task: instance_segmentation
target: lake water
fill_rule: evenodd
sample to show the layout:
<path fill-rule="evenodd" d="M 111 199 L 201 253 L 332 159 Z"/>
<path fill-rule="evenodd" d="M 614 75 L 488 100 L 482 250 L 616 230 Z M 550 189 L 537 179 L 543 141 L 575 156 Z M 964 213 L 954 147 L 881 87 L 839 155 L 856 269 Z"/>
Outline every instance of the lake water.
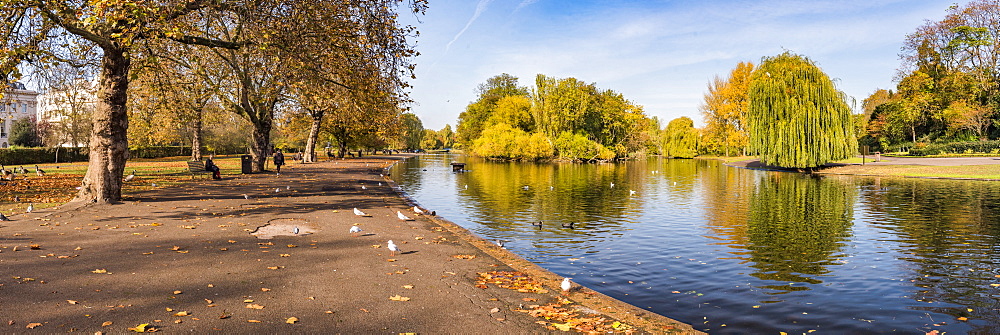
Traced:
<path fill-rule="evenodd" d="M 458 155 L 424 155 L 393 166 L 393 177 L 404 191 L 425 207 L 487 239 L 507 239 L 507 249 L 549 270 L 602 293 L 713 333 L 828 333 L 845 334 L 900 332 L 1000 333 L 1000 182 L 833 176 L 817 177 L 791 173 L 730 168 L 715 161 L 654 159 L 616 164 L 543 164 L 490 162 Z M 467 173 L 453 173 L 449 164 L 454 161 L 467 162 Z M 565 222 L 577 222 L 573 230 L 560 227 Z M 543 221 L 541 230 L 529 223 Z"/>

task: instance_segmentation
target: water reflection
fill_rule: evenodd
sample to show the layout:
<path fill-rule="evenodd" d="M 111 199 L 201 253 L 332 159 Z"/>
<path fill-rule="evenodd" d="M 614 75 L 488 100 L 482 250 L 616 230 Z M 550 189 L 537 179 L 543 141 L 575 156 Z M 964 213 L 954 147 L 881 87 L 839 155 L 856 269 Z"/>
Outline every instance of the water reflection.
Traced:
<path fill-rule="evenodd" d="M 852 211 L 855 193 L 853 188 L 838 180 L 826 180 L 793 174 L 771 174 L 765 176 L 757 185 L 750 198 L 749 215 L 746 232 L 750 266 L 757 270 L 750 275 L 765 280 L 818 284 L 823 282 L 817 277 L 829 273 L 828 267 L 837 264 L 838 253 L 849 235 L 853 215 Z M 808 286 L 784 284 L 764 287 L 781 292 L 807 290 Z"/>
<path fill-rule="evenodd" d="M 734 169 L 706 160 L 652 160 L 614 164 L 528 164 L 487 162 L 461 156 L 428 155 L 396 165 L 393 177 L 424 206 L 486 238 L 508 240 L 507 248 L 557 273 L 570 276 L 582 284 L 641 307 L 687 322 L 712 333 L 803 333 L 813 330 L 830 333 L 924 332 L 932 330 L 953 333 L 996 333 L 1000 328 L 1000 260 L 1000 183 L 991 182 L 803 176 L 798 174 Z M 456 160 L 468 162 L 466 173 L 452 173 L 448 163 Z M 573 230 L 560 227 L 562 222 L 579 222 Z M 540 220 L 546 224 L 540 230 L 529 222 Z"/>

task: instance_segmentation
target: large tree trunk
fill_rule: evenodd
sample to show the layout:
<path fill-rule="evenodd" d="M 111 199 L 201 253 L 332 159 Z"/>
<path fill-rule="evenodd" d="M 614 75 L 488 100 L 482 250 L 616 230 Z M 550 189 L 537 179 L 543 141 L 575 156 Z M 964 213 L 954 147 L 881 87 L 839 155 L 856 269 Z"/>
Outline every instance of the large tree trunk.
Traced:
<path fill-rule="evenodd" d="M 201 144 L 203 124 L 203 110 L 200 109 L 195 111 L 195 120 L 193 128 L 192 141 L 192 154 L 191 161 L 199 161 L 202 159 Z"/>
<path fill-rule="evenodd" d="M 322 120 L 325 113 L 324 111 L 311 111 L 310 113 L 312 117 L 312 122 L 309 135 L 307 139 L 304 156 L 304 162 L 316 162 L 316 156 L 315 149 Z"/>
<path fill-rule="evenodd" d="M 128 121 L 126 107 L 130 60 L 122 48 L 105 48 L 101 64 L 102 71 L 99 84 L 98 99 L 92 118 L 93 122 L 90 144 L 89 165 L 76 200 L 99 203 L 113 203 L 121 200 L 122 177 L 128 152 L 127 137 Z"/>
<path fill-rule="evenodd" d="M 272 127 L 272 122 L 273 118 L 268 117 L 264 117 L 253 122 L 254 129 L 251 141 L 251 154 L 253 157 L 252 172 L 263 172 L 268 157 L 270 152 L 270 134 Z"/>

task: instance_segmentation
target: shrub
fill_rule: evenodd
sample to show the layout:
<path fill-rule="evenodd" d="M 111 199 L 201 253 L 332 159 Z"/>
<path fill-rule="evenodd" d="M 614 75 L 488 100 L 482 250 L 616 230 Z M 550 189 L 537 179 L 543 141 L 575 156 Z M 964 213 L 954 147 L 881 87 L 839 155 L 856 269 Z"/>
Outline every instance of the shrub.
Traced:
<path fill-rule="evenodd" d="M 596 159 L 605 160 L 609 160 L 615 157 L 615 153 L 611 150 L 598 143 L 592 141 L 582 134 L 576 134 L 568 132 L 563 132 L 555 141 L 555 148 L 558 152 L 558 155 L 563 158 L 575 160 L 591 160 Z"/>

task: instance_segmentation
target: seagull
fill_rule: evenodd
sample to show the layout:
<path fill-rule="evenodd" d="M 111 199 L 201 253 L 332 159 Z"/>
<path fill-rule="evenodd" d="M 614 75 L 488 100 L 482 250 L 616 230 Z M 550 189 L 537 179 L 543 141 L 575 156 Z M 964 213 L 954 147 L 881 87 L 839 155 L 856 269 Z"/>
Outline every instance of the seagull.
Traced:
<path fill-rule="evenodd" d="M 629 190 L 630 194 L 630 196 L 632 196 L 636 194 L 636 191 L 632 190 Z"/>
<path fill-rule="evenodd" d="M 463 187 L 466 189 L 468 189 L 468 185 L 467 184 Z"/>
<path fill-rule="evenodd" d="M 32 203 L 29 203 L 29 205 L 26 210 L 27 213 L 31 213 L 34 210 L 33 205 Z"/>
<path fill-rule="evenodd" d="M 523 186 L 524 191 L 525 190 L 529 190 L 529 186 L 525 185 L 527 186 Z"/>
<path fill-rule="evenodd" d="M 298 226 L 294 227 L 292 232 L 294 233 L 292 234 L 298 235 L 300 231 L 298 227 L 296 227 Z"/>
<path fill-rule="evenodd" d="M 243 197 L 248 200 L 251 199 L 253 198 L 246 194 L 243 194 Z"/>
<path fill-rule="evenodd" d="M 495 242 L 497 246 L 501 247 L 499 248 L 504 248 L 504 244 L 505 244 L 504 240 L 498 239 Z"/>
<path fill-rule="evenodd" d="M 290 186 L 287 186 L 286 184 L 286 190 L 290 190 Z"/>
<path fill-rule="evenodd" d="M 358 216 L 367 217 L 369 217 L 372 216 L 356 208 L 354 208 L 354 214 Z"/>
<path fill-rule="evenodd" d="M 2 213 L 0 213 L 0 221 L 12 221 L 9 218 Z"/>
<path fill-rule="evenodd" d="M 549 190 L 554 190 L 554 187 L 553 186 L 549 186 Z"/>
<path fill-rule="evenodd" d="M 610 184 L 610 188 L 613 188 L 615 186 L 614 182 L 611 182 Z"/>
<path fill-rule="evenodd" d="M 380 182 L 379 181 L 378 186 L 382 186 L 382 183 Z"/>
<path fill-rule="evenodd" d="M 357 236 L 359 235 L 356 235 L 363 231 L 361 228 L 355 225 L 351 227 L 349 231 L 352 235 Z"/>
<path fill-rule="evenodd" d="M 280 192 L 280 188 L 276 188 L 275 191 L 275 193 L 279 193 Z"/>
<path fill-rule="evenodd" d="M 407 221 L 413 221 L 414 219 L 408 217 L 403 214 L 399 211 L 397 211 L 397 216 L 400 220 Z"/>
<path fill-rule="evenodd" d="M 131 182 L 136 177 L 135 172 L 135 170 L 133 170 L 132 173 L 124 178 L 124 182 Z"/>
<path fill-rule="evenodd" d="M 153 187 L 157 187 L 158 185 L 155 183 L 151 183 L 152 188 Z"/>
<path fill-rule="evenodd" d="M 572 287 L 572 283 L 570 281 L 571 277 L 565 277 L 561 283 L 561 288 L 563 292 L 562 295 L 567 295 Z"/>
<path fill-rule="evenodd" d="M 367 189 L 365 185 L 362 185 L 361 188 L 363 190 L 367 190 Z"/>
<path fill-rule="evenodd" d="M 564 228 L 566 228 L 573 229 L 575 224 L 577 223 L 573 222 L 570 222 L 568 223 L 563 223 L 560 225 Z"/>
<path fill-rule="evenodd" d="M 387 248 L 388 248 L 390 252 L 390 256 L 395 256 L 396 251 L 397 252 L 400 252 L 400 250 L 396 244 L 391 240 L 388 240 L 387 244 Z"/>
<path fill-rule="evenodd" d="M 417 214 L 424 214 L 426 213 L 417 206 L 413 206 L 413 211 Z"/>

